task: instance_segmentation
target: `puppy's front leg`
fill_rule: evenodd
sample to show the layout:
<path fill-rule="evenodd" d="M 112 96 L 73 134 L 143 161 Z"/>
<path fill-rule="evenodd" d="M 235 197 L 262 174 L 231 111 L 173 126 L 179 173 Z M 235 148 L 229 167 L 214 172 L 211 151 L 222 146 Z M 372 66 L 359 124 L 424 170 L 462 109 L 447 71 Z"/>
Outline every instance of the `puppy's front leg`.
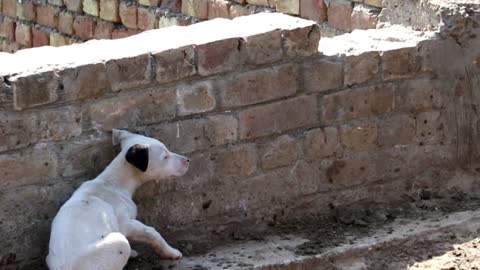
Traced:
<path fill-rule="evenodd" d="M 132 220 L 128 222 L 127 229 L 127 233 L 126 237 L 131 239 L 135 241 L 138 241 L 150 244 L 154 248 L 155 252 L 159 254 L 163 259 L 169 259 L 176 260 L 182 258 L 182 253 L 168 245 L 161 235 L 152 227 L 145 225 L 140 222 L 136 220 Z"/>

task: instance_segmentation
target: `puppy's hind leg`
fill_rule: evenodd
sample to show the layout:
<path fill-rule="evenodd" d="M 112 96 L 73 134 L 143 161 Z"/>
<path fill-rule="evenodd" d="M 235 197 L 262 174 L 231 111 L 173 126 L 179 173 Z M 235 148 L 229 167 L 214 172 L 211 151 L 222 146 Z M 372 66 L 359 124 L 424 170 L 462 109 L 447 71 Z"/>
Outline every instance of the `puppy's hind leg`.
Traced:
<path fill-rule="evenodd" d="M 76 260 L 74 270 L 122 270 L 125 265 L 126 265 L 131 253 L 131 248 L 127 239 L 120 233 L 116 232 L 112 232 L 102 239 L 88 247 L 86 251 Z"/>

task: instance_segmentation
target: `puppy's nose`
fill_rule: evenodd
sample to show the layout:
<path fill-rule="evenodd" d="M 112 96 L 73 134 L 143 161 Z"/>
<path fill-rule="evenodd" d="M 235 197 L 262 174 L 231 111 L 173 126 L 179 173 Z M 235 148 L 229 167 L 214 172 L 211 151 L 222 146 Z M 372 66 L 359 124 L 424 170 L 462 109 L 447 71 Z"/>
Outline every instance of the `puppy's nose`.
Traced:
<path fill-rule="evenodd" d="M 190 163 L 190 158 L 189 160 L 188 158 L 183 161 L 188 164 Z"/>

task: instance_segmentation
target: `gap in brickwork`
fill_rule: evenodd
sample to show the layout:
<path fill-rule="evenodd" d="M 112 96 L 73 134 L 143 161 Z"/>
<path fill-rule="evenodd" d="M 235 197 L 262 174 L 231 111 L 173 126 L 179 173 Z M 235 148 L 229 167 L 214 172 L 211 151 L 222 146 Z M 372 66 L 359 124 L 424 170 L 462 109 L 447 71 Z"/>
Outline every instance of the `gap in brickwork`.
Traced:
<path fill-rule="evenodd" d="M 376 28 L 382 7 L 382 0 L 296 0 L 290 1 L 266 0 L 131 0 L 0 0 L 0 51 L 7 52 L 13 52 L 25 48 L 45 46 L 60 46 L 78 43 L 93 39 L 116 39 L 130 36 L 143 31 L 175 25 L 186 26 L 200 21 L 218 18 L 231 18 L 263 12 L 279 12 L 316 21 L 321 25 L 323 36 L 332 36 L 352 31 L 354 29 L 367 29 Z"/>

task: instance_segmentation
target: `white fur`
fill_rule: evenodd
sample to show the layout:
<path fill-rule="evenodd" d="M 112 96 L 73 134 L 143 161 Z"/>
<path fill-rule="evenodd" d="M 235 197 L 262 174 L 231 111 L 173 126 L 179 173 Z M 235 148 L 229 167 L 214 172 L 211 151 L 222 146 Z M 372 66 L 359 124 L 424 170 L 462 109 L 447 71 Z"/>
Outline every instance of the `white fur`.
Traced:
<path fill-rule="evenodd" d="M 179 259 L 183 256 L 178 250 L 170 247 L 154 228 L 147 226 L 136 220 L 137 208 L 132 199 L 133 194 L 139 186 L 148 181 L 173 176 L 183 176 L 188 169 L 189 160 L 185 157 L 171 152 L 159 141 L 151 138 L 119 130 L 113 130 L 113 144 L 121 144 L 121 152 L 99 176 L 82 184 L 61 208 L 53 221 L 49 246 L 49 253 L 46 260 L 50 270 L 121 270 L 126 264 L 130 256 L 134 257 L 138 254 L 131 249 L 127 239 L 148 243 L 163 259 Z M 148 145 L 149 156 L 148 167 L 144 173 L 125 160 L 125 155 L 129 148 L 136 144 Z"/>

